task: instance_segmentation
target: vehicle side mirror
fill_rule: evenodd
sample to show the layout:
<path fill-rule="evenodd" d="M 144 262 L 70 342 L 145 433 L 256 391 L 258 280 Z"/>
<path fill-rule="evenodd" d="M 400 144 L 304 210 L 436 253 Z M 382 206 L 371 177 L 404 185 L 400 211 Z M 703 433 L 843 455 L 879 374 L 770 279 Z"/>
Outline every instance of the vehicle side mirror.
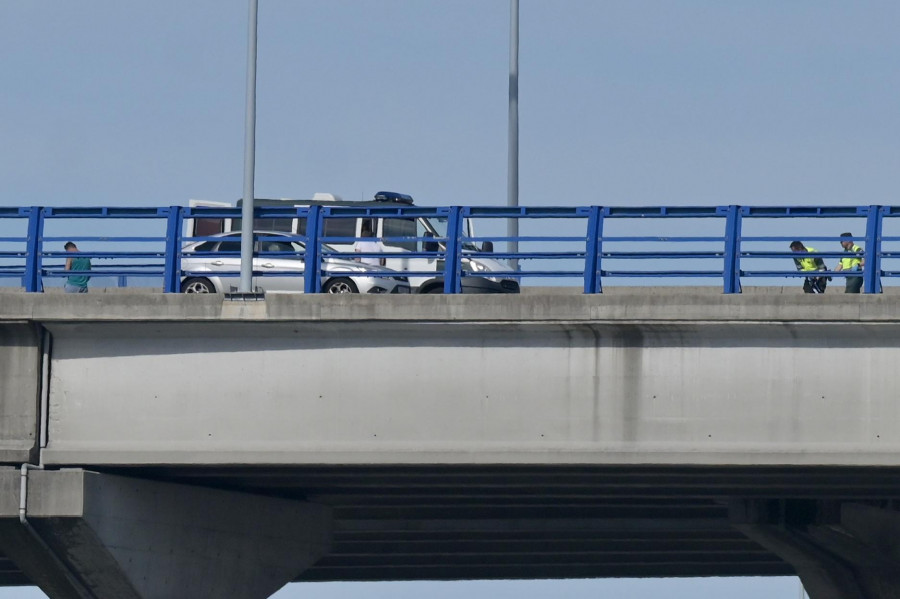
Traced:
<path fill-rule="evenodd" d="M 438 242 L 434 241 L 424 241 L 422 245 L 423 252 L 435 252 L 439 251 L 439 246 Z M 430 232 L 425 232 L 423 237 L 429 238 L 433 238 L 434 234 Z"/>
<path fill-rule="evenodd" d="M 491 241 L 484 241 L 482 245 L 482 251 L 488 253 L 492 253 L 494 250 L 493 242 Z"/>

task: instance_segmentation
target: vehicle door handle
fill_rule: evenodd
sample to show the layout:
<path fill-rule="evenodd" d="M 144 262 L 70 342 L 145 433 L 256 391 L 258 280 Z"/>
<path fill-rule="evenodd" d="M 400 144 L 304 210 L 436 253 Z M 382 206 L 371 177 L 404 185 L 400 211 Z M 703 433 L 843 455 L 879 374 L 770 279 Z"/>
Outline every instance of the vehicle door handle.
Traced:
<path fill-rule="evenodd" d="M 261 265 L 264 268 L 274 268 L 275 266 L 274 264 L 270 263 L 265 263 Z"/>
<path fill-rule="evenodd" d="M 220 266 L 224 265 L 224 262 L 220 260 L 216 260 L 212 262 L 212 265 L 216 266 Z"/>

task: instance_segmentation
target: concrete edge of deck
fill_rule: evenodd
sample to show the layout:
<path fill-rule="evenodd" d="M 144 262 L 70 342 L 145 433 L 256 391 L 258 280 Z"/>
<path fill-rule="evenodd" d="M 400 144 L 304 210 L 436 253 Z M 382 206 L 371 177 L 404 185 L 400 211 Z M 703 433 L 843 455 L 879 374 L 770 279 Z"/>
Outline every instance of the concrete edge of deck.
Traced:
<path fill-rule="evenodd" d="M 583 321 L 658 322 L 694 321 L 889 322 L 900 320 L 900 301 L 895 293 L 872 295 L 806 295 L 793 288 L 759 288 L 740 295 L 726 295 L 713 288 L 677 287 L 635 288 L 616 288 L 599 295 L 584 295 L 570 288 L 546 288 L 517 295 L 482 295 L 342 296 L 287 294 L 269 294 L 262 300 L 228 300 L 219 295 L 180 295 L 146 291 L 142 293 L 95 292 L 84 295 L 53 293 L 33 294 L 11 291 L 0 292 L 0 321 L 76 322 L 231 321 L 467 321 L 504 322 Z"/>

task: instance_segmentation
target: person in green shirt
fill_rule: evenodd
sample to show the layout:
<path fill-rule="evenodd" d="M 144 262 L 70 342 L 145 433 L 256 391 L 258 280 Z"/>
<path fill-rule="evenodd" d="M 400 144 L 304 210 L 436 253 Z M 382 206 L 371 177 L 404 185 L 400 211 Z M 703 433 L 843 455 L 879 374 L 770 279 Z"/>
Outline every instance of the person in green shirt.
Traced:
<path fill-rule="evenodd" d="M 65 293 L 87 293 L 90 276 L 80 272 L 79 274 L 73 274 L 67 278 L 64 287 Z M 90 259 L 83 257 L 73 256 L 66 259 L 65 271 L 91 271 L 91 266 Z M 68 252 L 77 254 L 79 250 L 74 242 L 68 241 L 63 248 Z"/>
<path fill-rule="evenodd" d="M 845 271 L 861 271 L 864 266 L 864 253 L 862 248 L 854 243 L 852 234 L 848 232 L 840 234 L 841 240 L 840 244 L 848 256 L 841 258 L 840 262 L 835 269 L 836 272 Z M 862 276 L 846 276 L 845 293 L 860 293 L 863 282 Z"/>

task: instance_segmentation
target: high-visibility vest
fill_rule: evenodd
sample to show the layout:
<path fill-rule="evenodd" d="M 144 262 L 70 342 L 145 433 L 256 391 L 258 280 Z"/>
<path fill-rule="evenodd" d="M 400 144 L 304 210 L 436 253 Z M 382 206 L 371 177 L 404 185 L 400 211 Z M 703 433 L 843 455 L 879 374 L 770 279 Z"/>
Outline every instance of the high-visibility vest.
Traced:
<path fill-rule="evenodd" d="M 814 271 L 818 269 L 815 258 L 811 257 L 798 258 L 799 257 L 794 259 L 799 263 L 799 270 L 804 271 Z M 807 253 L 814 253 L 818 251 L 811 247 L 806 246 Z"/>
<path fill-rule="evenodd" d="M 863 251 L 862 248 L 855 244 L 853 244 L 850 249 L 844 251 L 851 254 L 850 256 L 842 258 L 841 259 L 842 270 L 858 270 L 861 264 Z"/>

